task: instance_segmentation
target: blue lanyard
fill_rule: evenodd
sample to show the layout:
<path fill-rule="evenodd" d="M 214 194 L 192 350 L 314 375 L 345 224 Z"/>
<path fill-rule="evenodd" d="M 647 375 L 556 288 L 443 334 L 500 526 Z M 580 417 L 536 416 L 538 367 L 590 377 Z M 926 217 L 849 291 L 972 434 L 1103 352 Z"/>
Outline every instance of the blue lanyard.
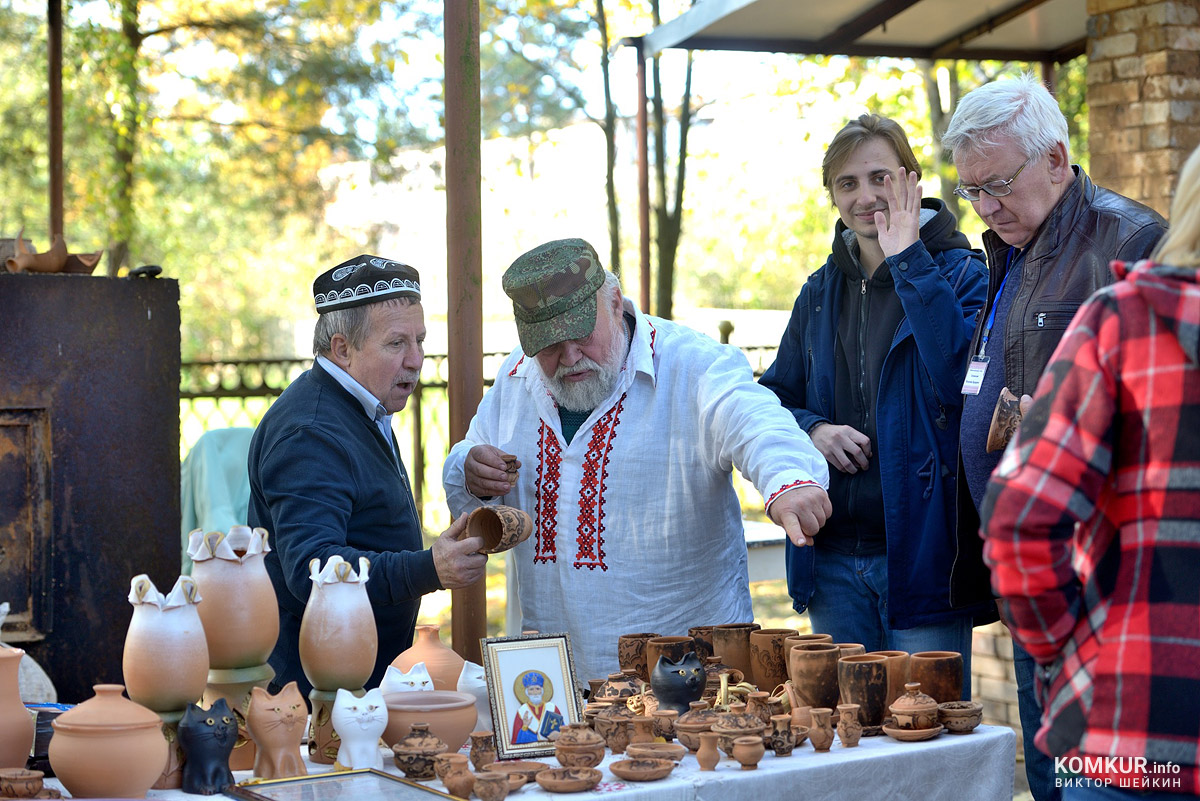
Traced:
<path fill-rule="evenodd" d="M 996 311 L 1003 293 L 1006 282 L 1009 275 L 1015 251 L 1015 247 L 1010 247 L 1007 258 L 1005 275 L 1002 280 L 995 297 L 985 326 L 983 331 L 979 353 L 980 358 L 985 355 L 986 347 L 989 338 L 990 332 L 994 324 Z"/>

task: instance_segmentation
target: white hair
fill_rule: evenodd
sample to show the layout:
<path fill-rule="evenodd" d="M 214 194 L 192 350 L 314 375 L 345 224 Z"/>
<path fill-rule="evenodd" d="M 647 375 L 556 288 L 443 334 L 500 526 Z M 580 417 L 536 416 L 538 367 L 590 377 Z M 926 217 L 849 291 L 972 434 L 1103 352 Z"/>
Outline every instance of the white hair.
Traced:
<path fill-rule="evenodd" d="M 956 159 L 965 152 L 975 152 L 999 145 L 1003 139 L 1015 143 L 1029 159 L 1049 152 L 1060 142 L 1070 157 L 1069 134 L 1066 120 L 1056 101 L 1042 82 L 1030 72 L 1015 78 L 993 81 L 970 92 L 961 99 L 942 139 L 943 146 Z"/>

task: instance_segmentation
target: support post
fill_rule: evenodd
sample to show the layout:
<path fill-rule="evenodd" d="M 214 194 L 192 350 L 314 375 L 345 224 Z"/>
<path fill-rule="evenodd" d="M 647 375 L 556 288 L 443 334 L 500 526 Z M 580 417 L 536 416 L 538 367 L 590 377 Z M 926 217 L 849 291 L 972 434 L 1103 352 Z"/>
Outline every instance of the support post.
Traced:
<path fill-rule="evenodd" d="M 646 60 L 644 56 L 644 40 L 639 37 L 632 40 L 635 48 L 637 61 L 638 105 L 636 117 L 639 203 L 639 233 L 640 255 L 639 259 L 640 291 L 640 309 L 647 314 L 651 312 L 650 303 L 651 282 L 650 275 L 650 208 L 649 191 L 647 87 Z"/>

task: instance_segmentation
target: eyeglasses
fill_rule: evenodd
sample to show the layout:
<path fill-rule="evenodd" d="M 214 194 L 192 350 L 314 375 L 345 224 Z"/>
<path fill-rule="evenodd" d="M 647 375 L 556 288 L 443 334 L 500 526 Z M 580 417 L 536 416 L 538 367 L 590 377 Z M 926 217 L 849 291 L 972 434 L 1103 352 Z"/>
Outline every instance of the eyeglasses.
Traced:
<path fill-rule="evenodd" d="M 1004 197 L 1012 193 L 1011 185 L 1033 158 L 1029 157 L 1008 180 L 991 181 L 981 185 L 959 185 L 953 190 L 956 195 L 971 202 L 979 201 L 982 192 L 994 197 Z"/>

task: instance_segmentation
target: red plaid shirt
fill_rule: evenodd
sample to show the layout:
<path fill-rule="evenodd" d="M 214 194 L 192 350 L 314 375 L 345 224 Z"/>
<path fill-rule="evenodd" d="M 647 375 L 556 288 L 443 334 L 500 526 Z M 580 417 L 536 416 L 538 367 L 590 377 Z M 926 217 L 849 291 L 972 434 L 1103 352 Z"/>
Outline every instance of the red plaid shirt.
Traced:
<path fill-rule="evenodd" d="M 1044 709 L 1036 745 L 1053 756 L 1143 757 L 1152 763 L 1182 765 L 1180 772 L 1155 775 L 1182 781 L 1154 784 L 1160 791 L 1200 792 L 1200 544 L 1200 271 L 1137 263 L 1126 277 L 1126 265 L 1114 262 L 1119 282 L 1096 293 L 1079 309 L 1038 384 L 1034 404 L 992 477 L 982 510 L 986 557 L 1012 633 L 1042 666 L 1038 681 Z M 1085 768 L 1084 775 L 1103 775 L 1105 771 Z"/>

